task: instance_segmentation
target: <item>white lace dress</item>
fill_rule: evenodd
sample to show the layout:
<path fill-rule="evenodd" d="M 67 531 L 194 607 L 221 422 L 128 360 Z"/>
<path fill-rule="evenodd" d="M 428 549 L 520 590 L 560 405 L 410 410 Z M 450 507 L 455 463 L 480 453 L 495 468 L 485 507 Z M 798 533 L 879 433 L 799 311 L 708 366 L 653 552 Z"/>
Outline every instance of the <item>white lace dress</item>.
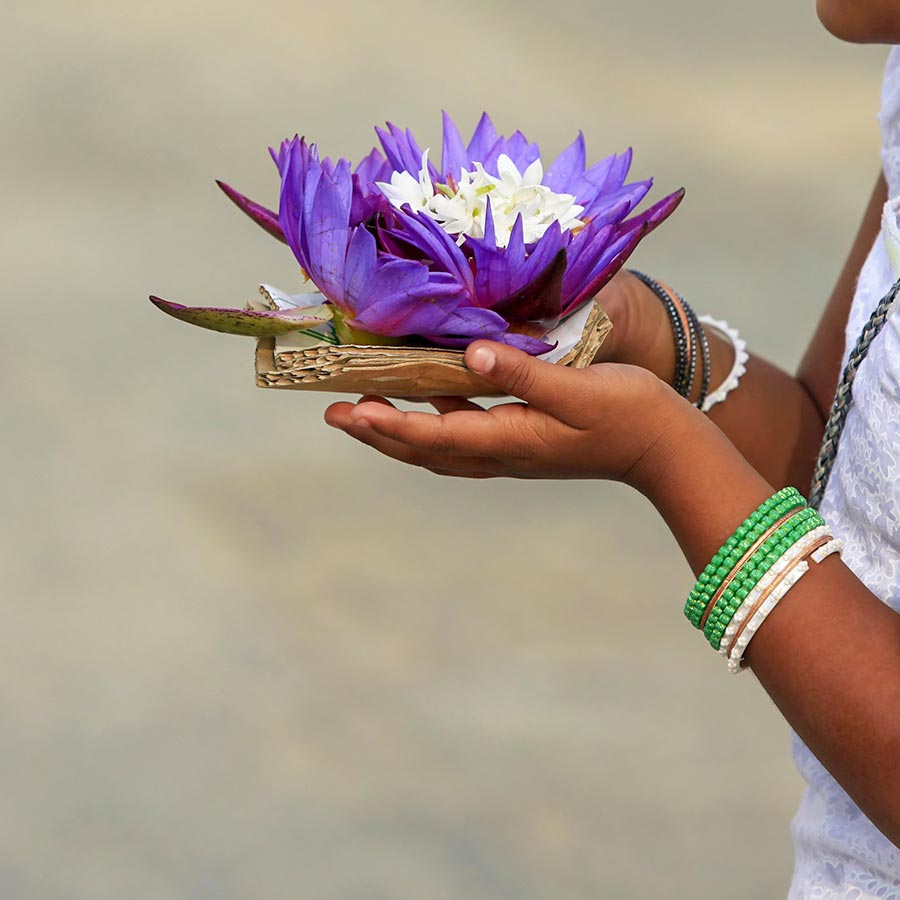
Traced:
<path fill-rule="evenodd" d="M 847 419 L 835 464 L 820 511 L 837 536 L 845 539 L 844 561 L 877 597 L 900 612 L 900 317 L 895 310 L 872 345 L 853 385 L 854 402 Z M 881 834 L 795 735 L 794 759 L 808 786 L 792 826 L 797 862 L 788 900 L 880 898 L 884 900 L 900 900 L 900 850 Z M 875 306 L 900 274 L 900 234 L 896 227 L 896 206 L 889 201 L 886 211 L 886 223 L 861 272 L 847 327 L 844 363 Z M 880 119 L 883 137 L 883 163 L 890 199 L 900 200 L 900 46 L 891 50 L 885 73 Z"/>

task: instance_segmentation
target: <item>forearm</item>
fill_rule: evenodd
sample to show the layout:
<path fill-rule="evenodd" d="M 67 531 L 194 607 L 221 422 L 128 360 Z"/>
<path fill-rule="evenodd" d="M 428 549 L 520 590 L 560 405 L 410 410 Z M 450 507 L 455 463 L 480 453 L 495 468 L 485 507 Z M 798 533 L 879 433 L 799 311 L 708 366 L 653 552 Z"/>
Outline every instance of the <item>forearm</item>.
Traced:
<path fill-rule="evenodd" d="M 824 427 L 821 411 L 804 385 L 792 375 L 752 354 L 739 387 L 710 411 L 709 416 L 750 464 L 769 482 L 779 486 L 794 484 L 803 491 L 808 487 Z M 607 358 L 648 368 L 664 382 L 671 384 L 675 367 L 675 348 L 669 323 L 657 298 L 633 276 L 627 275 L 619 284 L 616 291 L 600 298 L 606 304 L 614 325 L 603 354 Z M 710 383 L 713 388 L 724 382 L 732 367 L 733 351 L 729 341 L 707 328 L 711 364 Z M 693 400 L 698 399 L 699 383 L 695 383 Z"/>
<path fill-rule="evenodd" d="M 770 615 L 748 648 L 746 660 L 789 723 L 853 799 L 892 842 L 900 842 L 900 617 L 868 591 L 841 561 L 833 557 L 804 576 Z M 665 519 L 697 574 L 744 518 L 775 490 L 735 449 L 719 430 L 685 405 L 682 415 L 638 473 L 638 484 Z"/>
<path fill-rule="evenodd" d="M 796 376 L 790 374 L 756 356 L 751 356 L 739 388 L 711 410 L 710 417 L 737 449 L 766 480 L 777 486 L 792 484 L 804 491 L 808 487 L 829 409 L 840 373 L 846 323 L 860 270 L 880 228 L 880 218 L 887 191 L 883 176 L 879 176 L 844 266 Z M 675 350 L 671 327 L 658 299 L 636 277 L 624 272 L 599 296 L 615 325 L 598 358 L 618 361 L 645 367 L 671 385 L 675 366 Z M 710 381 L 713 387 L 722 383 L 731 368 L 733 355 L 729 343 L 709 330 L 712 369 Z"/>
<path fill-rule="evenodd" d="M 728 395 L 727 400 L 710 409 L 709 418 L 729 439 L 734 446 L 767 482 L 777 487 L 792 485 L 807 493 L 824 431 L 824 419 L 821 411 L 806 388 L 798 379 L 760 357 L 751 355 L 738 388 Z M 719 337 L 712 337 L 718 344 L 725 343 Z"/>

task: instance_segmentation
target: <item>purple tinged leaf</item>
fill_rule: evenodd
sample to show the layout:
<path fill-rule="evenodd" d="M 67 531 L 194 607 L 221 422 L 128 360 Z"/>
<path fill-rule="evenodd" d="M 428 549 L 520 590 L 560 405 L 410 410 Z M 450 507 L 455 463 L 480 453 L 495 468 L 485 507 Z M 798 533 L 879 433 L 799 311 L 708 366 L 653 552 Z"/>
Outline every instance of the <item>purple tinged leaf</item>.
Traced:
<path fill-rule="evenodd" d="M 291 332 L 310 329 L 323 324 L 332 318 L 331 308 L 325 305 L 287 310 L 264 311 L 206 307 L 189 307 L 151 296 L 150 300 L 157 308 L 171 316 L 192 325 L 219 332 L 247 336 L 268 336 L 286 334 Z"/>
<path fill-rule="evenodd" d="M 545 173 L 542 183 L 558 193 L 574 194 L 577 183 L 585 175 L 586 155 L 586 149 L 584 135 L 580 130 L 578 135 L 571 145 L 560 154 Z"/>
<path fill-rule="evenodd" d="M 268 233 L 279 240 L 286 242 L 285 237 L 276 213 L 248 198 L 221 180 L 216 180 L 216 184 L 235 205 Z"/>
<path fill-rule="evenodd" d="M 441 170 L 442 179 L 449 175 L 456 179 L 460 178 L 460 171 L 468 171 L 470 167 L 468 154 L 457 127 L 448 113 L 443 110 L 443 132 Z"/>

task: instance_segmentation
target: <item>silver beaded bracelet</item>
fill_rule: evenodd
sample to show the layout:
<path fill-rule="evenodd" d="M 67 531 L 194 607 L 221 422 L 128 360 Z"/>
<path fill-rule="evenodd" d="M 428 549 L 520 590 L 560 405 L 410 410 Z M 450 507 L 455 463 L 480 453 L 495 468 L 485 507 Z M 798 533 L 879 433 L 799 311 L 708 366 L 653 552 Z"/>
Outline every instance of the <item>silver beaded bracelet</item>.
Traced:
<path fill-rule="evenodd" d="M 737 387 L 740 379 L 745 373 L 749 356 L 746 342 L 742 340 L 737 330 L 730 327 L 727 322 L 719 320 L 707 315 L 698 316 L 699 322 L 717 332 L 731 344 L 734 352 L 734 358 L 732 367 L 726 378 L 718 387 L 710 392 L 701 406 L 701 410 L 705 413 L 726 399 L 727 395 Z"/>

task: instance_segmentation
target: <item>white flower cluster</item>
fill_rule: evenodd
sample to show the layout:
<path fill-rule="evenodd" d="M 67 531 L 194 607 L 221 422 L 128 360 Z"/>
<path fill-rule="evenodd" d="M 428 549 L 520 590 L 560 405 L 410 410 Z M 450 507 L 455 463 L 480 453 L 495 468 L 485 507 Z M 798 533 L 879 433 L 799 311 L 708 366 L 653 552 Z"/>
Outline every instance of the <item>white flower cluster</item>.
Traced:
<path fill-rule="evenodd" d="M 575 203 L 574 195 L 556 193 L 542 183 L 544 173 L 541 160 L 537 159 L 521 173 L 513 161 L 505 154 L 498 158 L 498 178 L 488 174 L 480 163 L 475 163 L 474 171 L 461 171 L 459 180 L 446 185 L 434 185 L 429 174 L 427 149 L 423 155 L 422 166 L 417 178 L 407 171 L 392 173 L 390 183 L 378 182 L 377 186 L 397 209 L 409 204 L 413 211 L 425 213 L 449 233 L 457 236 L 461 245 L 467 236 L 483 238 L 487 204 L 491 206 L 497 246 L 507 247 L 516 218 L 521 214 L 523 221 L 524 241 L 527 245 L 538 240 L 552 223 L 558 221 L 562 229 L 577 230 L 585 224 L 579 217 L 585 208 Z"/>

